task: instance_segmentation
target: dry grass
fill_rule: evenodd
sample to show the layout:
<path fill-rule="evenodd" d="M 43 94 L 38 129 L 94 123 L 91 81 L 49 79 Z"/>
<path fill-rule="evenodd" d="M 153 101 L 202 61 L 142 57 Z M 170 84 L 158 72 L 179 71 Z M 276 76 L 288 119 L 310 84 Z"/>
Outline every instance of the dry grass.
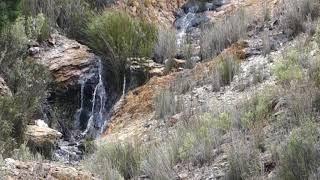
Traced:
<path fill-rule="evenodd" d="M 283 29 L 288 35 L 292 35 L 294 36 L 300 33 L 301 32 L 306 32 L 308 28 L 307 27 L 308 18 L 312 21 L 318 18 L 320 14 L 320 2 L 317 0 L 283 0 L 280 6 L 280 10 L 278 10 L 279 15 L 280 13 L 280 23 Z"/>
<path fill-rule="evenodd" d="M 215 23 L 214 25 L 206 25 L 202 30 L 201 44 L 201 56 L 203 60 L 212 58 L 216 56 L 226 48 L 232 44 L 232 43 L 236 42 L 245 35 L 249 21 L 245 11 L 242 8 L 233 15 Z"/>
<path fill-rule="evenodd" d="M 175 56 L 177 47 L 176 46 L 176 31 L 171 29 L 167 29 L 159 28 L 158 33 L 157 41 L 155 46 L 154 55 L 157 63 L 164 63 L 165 61 L 166 60 L 171 59 Z"/>

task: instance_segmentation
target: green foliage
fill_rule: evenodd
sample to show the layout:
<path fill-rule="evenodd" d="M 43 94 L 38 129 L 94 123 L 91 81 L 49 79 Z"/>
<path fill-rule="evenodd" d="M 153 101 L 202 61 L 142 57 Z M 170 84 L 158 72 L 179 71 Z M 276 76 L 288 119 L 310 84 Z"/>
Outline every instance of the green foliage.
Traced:
<path fill-rule="evenodd" d="M 230 84 L 232 81 L 234 76 L 238 73 L 239 69 L 239 64 L 236 59 L 235 57 L 228 55 L 230 56 L 223 57 L 218 65 L 217 70 L 219 72 L 220 80 L 221 80 L 220 84 L 225 86 L 226 85 L 230 85 Z"/>
<path fill-rule="evenodd" d="M 257 95 L 244 104 L 243 114 L 241 118 L 241 126 L 245 129 L 249 129 L 255 127 L 258 123 L 262 123 L 268 121 L 270 118 L 272 114 L 273 110 L 273 106 L 274 96 L 272 92 L 271 91 L 267 91 L 258 95 Z"/>
<path fill-rule="evenodd" d="M 310 79 L 314 82 L 317 87 L 320 87 L 320 62 L 318 59 L 314 61 L 311 65 L 311 67 L 309 71 L 309 75 Z"/>
<path fill-rule="evenodd" d="M 231 115 L 230 114 L 226 112 L 222 112 L 216 117 L 215 117 L 209 113 L 207 113 L 203 115 L 200 117 L 202 122 L 206 124 L 207 124 L 207 126 L 217 129 L 224 133 L 228 132 L 231 129 L 232 125 Z"/>
<path fill-rule="evenodd" d="M 127 58 L 132 57 L 150 57 L 155 43 L 157 30 L 156 30 L 155 26 L 141 20 L 131 18 L 131 17 L 123 12 L 112 11 L 108 11 L 99 16 L 94 17 L 88 26 L 87 33 L 88 37 L 90 40 L 90 47 L 101 55 L 107 60 L 106 63 L 110 68 L 107 68 L 111 71 L 110 74 L 114 78 L 114 82 L 112 82 L 115 87 L 120 88 L 122 84 L 122 80 L 125 72 L 125 68 L 127 63 Z"/>
<path fill-rule="evenodd" d="M 49 81 L 49 74 L 44 67 L 24 58 L 27 48 L 28 37 L 25 31 L 26 27 L 24 25 L 24 19 L 19 18 L 14 25 L 7 27 L 0 35 L 0 73 L 3 76 L 12 92 L 12 96 L 0 97 L 0 120 L 2 128 L 0 128 L 1 140 L 1 151 L 3 151 L 3 156 L 6 157 L 12 153 L 12 149 L 23 142 L 24 131 L 27 124 L 38 114 L 40 114 L 40 109 L 41 103 L 46 94 L 46 86 Z"/>
<path fill-rule="evenodd" d="M 19 13 L 18 7 L 20 2 L 20 0 L 0 0 L 0 33 L 4 27 L 8 25 L 8 22 L 12 22 L 15 20 Z"/>
<path fill-rule="evenodd" d="M 174 164 L 172 162 L 171 151 L 170 146 L 167 146 L 161 145 L 159 146 L 155 146 L 151 147 L 149 151 L 144 157 L 141 166 L 141 171 L 151 179 L 158 180 L 171 180 L 175 175 L 175 171 L 174 173 L 173 168 Z"/>
<path fill-rule="evenodd" d="M 57 24 L 69 37 L 76 38 L 80 40 L 84 40 L 84 29 L 86 26 L 86 24 L 92 16 L 93 14 L 88 3 L 84 0 L 22 0 L 21 4 L 22 14 L 27 17 L 35 17 L 39 14 L 43 14 L 46 20 L 46 26 L 43 27 L 47 29 L 50 27 L 56 27 Z"/>
<path fill-rule="evenodd" d="M 298 81 L 303 79 L 303 70 L 301 65 L 302 55 L 300 55 L 304 53 L 296 49 L 292 49 L 287 52 L 280 61 L 276 64 L 274 68 L 274 72 L 279 82 L 284 85 L 290 85 L 291 82 Z"/>
<path fill-rule="evenodd" d="M 21 144 L 21 146 L 19 148 L 14 150 L 12 156 L 13 159 L 23 161 L 41 161 L 43 157 L 39 154 L 35 154 L 32 152 L 30 150 L 27 146 L 26 144 Z"/>
<path fill-rule="evenodd" d="M 94 173 L 98 174 L 101 178 L 106 179 L 121 179 L 121 177 L 128 179 L 132 178 L 136 176 L 140 167 L 141 161 L 141 155 L 142 153 L 138 147 L 127 143 L 123 144 L 119 143 L 120 144 L 105 144 L 99 145 L 97 151 L 90 157 L 85 161 L 85 166 L 89 169 Z"/>
<path fill-rule="evenodd" d="M 216 120 L 209 115 L 204 115 L 197 120 L 179 128 L 176 133 L 174 137 L 172 138 L 167 146 L 169 146 L 171 150 L 172 155 L 172 162 L 176 163 L 180 161 L 185 161 L 190 162 L 196 165 L 202 165 L 205 163 L 210 163 L 214 156 L 214 150 L 220 145 L 222 141 L 221 137 L 223 131 L 216 127 Z M 223 115 L 220 116 L 224 118 Z"/>
<path fill-rule="evenodd" d="M 233 141 L 232 146 L 229 151 L 229 155 L 228 160 L 230 167 L 227 177 L 227 179 L 238 180 L 255 179 L 259 179 L 254 177 L 259 175 L 261 171 L 259 155 L 257 150 L 255 149 L 254 145 L 249 142 L 246 142 L 242 140 L 238 140 L 240 141 L 234 142 Z"/>
<path fill-rule="evenodd" d="M 280 178 L 286 180 L 295 180 L 306 179 L 318 168 L 320 164 L 319 165 L 320 154 L 316 146 L 319 142 L 318 143 L 319 132 L 316 124 L 310 121 L 306 121 L 306 123 L 301 126 L 301 129 L 297 129 L 293 131 L 288 142 L 282 149 L 280 153 L 280 159 L 279 166 L 280 164 L 279 175 Z"/>

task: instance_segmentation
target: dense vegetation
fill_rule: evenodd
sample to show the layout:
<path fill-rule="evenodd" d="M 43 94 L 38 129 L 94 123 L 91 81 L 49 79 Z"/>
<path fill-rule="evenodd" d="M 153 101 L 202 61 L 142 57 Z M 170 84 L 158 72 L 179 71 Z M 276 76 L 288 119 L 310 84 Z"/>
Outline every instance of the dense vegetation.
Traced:
<path fill-rule="evenodd" d="M 154 25 L 147 23 L 142 20 L 132 18 L 124 12 L 107 12 L 100 14 L 103 7 L 108 6 L 114 2 L 110 1 L 60 0 L 36 0 L 6 1 L 0 1 L 1 14 L 0 15 L 0 76 L 4 78 L 12 93 L 12 96 L 5 97 L 1 97 L 0 102 L 1 106 L 0 110 L 1 130 L 1 151 L 5 157 L 11 154 L 11 150 L 19 146 L 24 142 L 24 130 L 27 124 L 33 120 L 42 116 L 40 111 L 47 95 L 50 76 L 44 67 L 29 60 L 27 52 L 32 43 L 45 43 L 55 28 L 66 34 L 88 45 L 105 60 L 105 64 L 110 65 L 110 76 L 114 77 L 112 86 L 119 90 L 121 89 L 123 77 L 126 71 L 127 58 L 132 57 L 152 57 L 154 44 L 157 38 L 157 30 Z M 127 27 L 125 32 L 123 27 Z"/>
<path fill-rule="evenodd" d="M 19 12 L 18 8 L 20 1 L 21 0 L 1 0 L 0 3 L 0 31 L 10 22 L 14 21 L 16 17 L 17 17 Z"/>
<path fill-rule="evenodd" d="M 299 41 L 283 51 L 277 59 L 269 59 L 274 62 L 272 71 L 276 84 L 270 88 L 266 88 L 238 103 L 231 109 L 216 110 L 217 108 L 194 112 L 194 107 L 188 107 L 182 97 L 200 86 L 210 85 L 212 92 L 218 92 L 231 84 L 240 70 L 240 58 L 230 53 L 219 55 L 223 50 L 247 35 L 248 27 L 252 21 L 242 9 L 214 24 L 208 24 L 202 27 L 200 41 L 200 52 L 202 60 L 215 60 L 214 67 L 203 77 L 193 79 L 185 73 L 179 73 L 168 88 L 159 90 L 154 99 L 155 112 L 154 117 L 160 124 L 176 114 L 180 114 L 183 121 L 162 141 L 145 145 L 126 142 L 100 144 L 97 150 L 83 161 L 85 167 L 105 179 L 132 179 L 144 175 L 152 179 L 172 179 L 177 176 L 175 170 L 176 164 L 201 167 L 212 164 L 216 156 L 224 151 L 227 155 L 228 172 L 225 178 L 234 180 L 251 179 L 258 179 L 265 176 L 268 171 L 273 171 L 278 179 L 314 179 L 319 178 L 320 155 L 319 150 L 320 143 L 319 139 L 320 87 L 320 54 L 318 50 L 320 46 L 320 27 L 316 22 L 319 16 L 320 2 L 316 0 L 286 0 L 280 5 L 279 16 L 280 30 L 289 39 L 305 33 Z M 41 108 L 47 97 L 50 76 L 46 69 L 28 59 L 27 51 L 31 42 L 45 43 L 53 32 L 57 30 L 89 46 L 94 52 L 102 57 L 103 62 L 108 68 L 106 74 L 112 78 L 111 86 L 120 91 L 132 57 L 146 57 L 169 66 L 177 52 L 175 31 L 170 29 L 159 29 L 153 24 L 138 17 L 131 17 L 127 12 L 103 9 L 115 1 L 103 0 L 90 1 L 82 0 L 0 0 L 0 73 L 10 88 L 11 94 L 0 98 L 0 154 L 5 157 L 11 157 L 13 150 L 24 144 L 24 131 L 28 123 L 41 116 Z M 264 55 L 268 55 L 271 51 L 270 42 L 262 37 L 261 47 Z M 270 154 L 272 162 L 266 165 L 261 156 L 266 152 Z M 255 81 L 263 81 L 257 72 Z M 264 21 L 270 18 L 267 12 L 264 17 Z M 223 149 L 222 145 L 229 147 Z"/>

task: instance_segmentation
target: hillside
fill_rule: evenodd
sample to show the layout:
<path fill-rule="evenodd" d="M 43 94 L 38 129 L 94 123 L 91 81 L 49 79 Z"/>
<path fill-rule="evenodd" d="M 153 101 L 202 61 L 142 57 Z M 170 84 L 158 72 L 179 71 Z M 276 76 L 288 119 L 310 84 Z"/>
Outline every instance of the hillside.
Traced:
<path fill-rule="evenodd" d="M 249 180 L 253 179 L 284 180 L 315 180 L 320 178 L 319 124 L 320 30 L 319 22 L 320 0 L 122 0 L 69 0 L 65 1 L 51 0 L 0 0 L 0 179 L 70 179 L 89 180 L 93 179 L 116 180 L 128 179 L 151 180 L 200 180 L 204 179 L 223 180 Z"/>

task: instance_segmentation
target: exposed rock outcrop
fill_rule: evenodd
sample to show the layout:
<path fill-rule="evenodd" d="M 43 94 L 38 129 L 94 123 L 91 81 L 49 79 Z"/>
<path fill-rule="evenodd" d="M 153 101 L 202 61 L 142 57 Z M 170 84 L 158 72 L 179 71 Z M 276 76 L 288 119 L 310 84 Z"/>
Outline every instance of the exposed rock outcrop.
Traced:
<path fill-rule="evenodd" d="M 7 95 L 11 96 L 12 95 L 10 90 L 8 86 L 7 87 L 6 83 L 2 77 L 0 77 L 0 97 L 3 96 L 9 96 Z"/>
<path fill-rule="evenodd" d="M 54 180 L 92 180 L 96 179 L 92 174 L 79 168 L 72 167 L 58 164 L 51 163 L 47 162 L 48 163 L 38 162 L 25 162 L 19 161 L 12 159 L 6 159 L 4 167 L 1 168 L 1 171 L 6 175 L 1 174 L 3 179 L 7 180 L 28 179 L 26 180 L 36 179 L 43 180 L 47 179 Z"/>
<path fill-rule="evenodd" d="M 86 73 L 90 70 L 92 65 L 96 62 L 97 57 L 92 53 L 90 51 L 88 47 L 79 43 L 75 40 L 71 40 L 61 35 L 57 34 L 53 34 L 51 41 L 52 47 L 33 47 L 29 49 L 29 54 L 33 56 L 39 63 L 47 67 L 51 71 L 54 78 L 57 84 L 63 88 L 68 88 L 76 84 L 78 80 L 81 75 Z"/>
<path fill-rule="evenodd" d="M 137 16 L 145 19 L 151 22 L 167 26 L 171 26 L 175 19 L 176 10 L 182 6 L 186 1 L 187 0 L 155 0 L 143 1 L 135 0 L 129 1 L 119 0 L 117 3 L 116 8 L 123 9 L 127 11 L 134 16 Z"/>
<path fill-rule="evenodd" d="M 130 71 L 130 83 L 129 88 L 132 89 L 133 89 L 144 84 L 147 79 L 156 76 L 163 76 L 165 71 L 165 68 L 163 64 L 160 64 L 156 63 L 152 60 L 141 58 L 132 58 L 128 60 L 131 62 L 129 69 Z"/>
<path fill-rule="evenodd" d="M 43 125 L 40 125 L 44 123 L 38 123 L 35 125 L 29 125 L 27 126 L 26 135 L 27 139 L 40 146 L 48 143 L 51 144 L 55 144 L 58 139 L 61 138 L 62 134 L 59 132 Z M 38 120 L 37 122 L 39 122 Z"/>

